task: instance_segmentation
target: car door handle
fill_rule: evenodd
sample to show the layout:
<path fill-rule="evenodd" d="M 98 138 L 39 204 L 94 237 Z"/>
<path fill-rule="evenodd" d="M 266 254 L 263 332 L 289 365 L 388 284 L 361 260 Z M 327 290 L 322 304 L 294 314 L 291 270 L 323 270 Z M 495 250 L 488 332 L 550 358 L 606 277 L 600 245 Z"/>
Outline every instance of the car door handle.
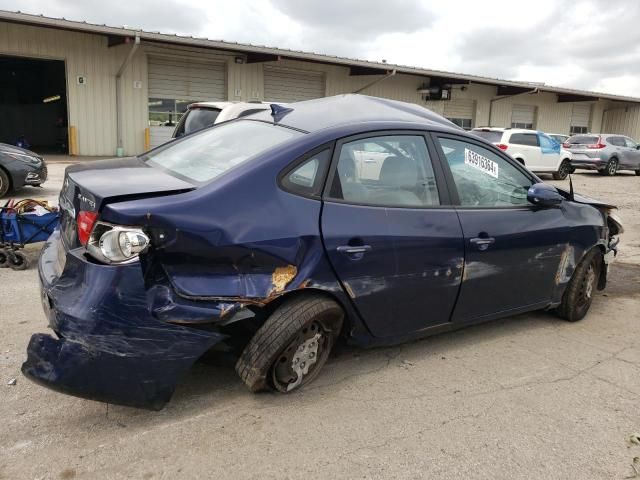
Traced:
<path fill-rule="evenodd" d="M 470 243 L 478 248 L 478 250 L 483 251 L 488 250 L 489 246 L 495 243 L 495 238 L 489 237 L 481 237 L 477 238 L 474 238 L 470 239 Z"/>
<path fill-rule="evenodd" d="M 345 246 L 339 246 L 335 249 L 339 252 L 348 256 L 360 256 L 365 253 L 373 249 L 370 245 L 365 245 L 353 246 L 347 245 Z"/>

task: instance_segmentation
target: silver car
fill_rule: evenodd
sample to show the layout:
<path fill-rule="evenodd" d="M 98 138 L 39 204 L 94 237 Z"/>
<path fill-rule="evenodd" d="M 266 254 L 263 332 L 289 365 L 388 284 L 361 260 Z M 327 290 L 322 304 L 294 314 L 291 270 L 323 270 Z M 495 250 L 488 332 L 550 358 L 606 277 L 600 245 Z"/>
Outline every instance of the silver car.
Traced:
<path fill-rule="evenodd" d="M 640 146 L 628 137 L 617 134 L 578 134 L 568 138 L 563 145 L 565 149 L 570 151 L 572 155 L 571 164 L 573 169 L 581 169 L 596 170 L 603 175 L 614 176 L 618 170 L 630 170 L 635 171 L 636 175 L 640 175 Z"/>

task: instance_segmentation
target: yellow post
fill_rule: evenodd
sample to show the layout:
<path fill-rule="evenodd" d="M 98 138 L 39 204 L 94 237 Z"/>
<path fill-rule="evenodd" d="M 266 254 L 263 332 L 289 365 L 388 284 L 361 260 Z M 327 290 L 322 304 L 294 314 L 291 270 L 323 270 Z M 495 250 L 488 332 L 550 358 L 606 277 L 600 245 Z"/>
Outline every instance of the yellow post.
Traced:
<path fill-rule="evenodd" d="M 74 156 L 79 154 L 78 153 L 78 147 L 77 130 L 75 126 L 69 126 L 69 154 Z"/>
<path fill-rule="evenodd" d="M 144 131 L 144 150 L 146 151 L 150 150 L 151 146 L 150 145 L 150 129 L 148 126 Z"/>

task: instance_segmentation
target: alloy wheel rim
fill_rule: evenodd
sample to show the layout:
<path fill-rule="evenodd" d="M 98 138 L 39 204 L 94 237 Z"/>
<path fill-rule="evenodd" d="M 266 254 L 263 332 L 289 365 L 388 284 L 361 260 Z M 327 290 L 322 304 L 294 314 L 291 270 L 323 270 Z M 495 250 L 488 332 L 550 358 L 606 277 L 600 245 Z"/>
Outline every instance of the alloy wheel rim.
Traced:
<path fill-rule="evenodd" d="M 613 160 L 610 164 L 609 168 L 609 172 L 610 174 L 614 174 L 616 171 L 616 162 L 614 161 Z"/>
<path fill-rule="evenodd" d="M 274 365 L 271 369 L 271 375 L 273 383 L 277 390 L 284 392 L 289 392 L 297 388 L 305 382 L 305 380 L 313 376 L 325 354 L 328 340 L 328 336 L 322 327 L 318 322 L 314 322 L 302 329 L 294 339 L 278 357 Z"/>

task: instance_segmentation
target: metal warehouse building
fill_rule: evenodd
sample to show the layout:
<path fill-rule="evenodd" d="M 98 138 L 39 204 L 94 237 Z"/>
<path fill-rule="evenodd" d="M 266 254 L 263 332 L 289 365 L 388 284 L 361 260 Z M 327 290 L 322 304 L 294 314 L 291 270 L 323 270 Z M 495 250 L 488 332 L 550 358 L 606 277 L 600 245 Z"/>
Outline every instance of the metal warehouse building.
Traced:
<path fill-rule="evenodd" d="M 24 136 L 35 151 L 54 151 L 82 155 L 114 155 L 120 146 L 123 154 L 138 154 L 166 139 L 186 105 L 194 101 L 273 101 L 288 102 L 354 92 L 417 103 L 437 112 L 466 128 L 477 126 L 509 126 L 538 129 L 551 133 L 605 132 L 626 134 L 640 141 L 640 99 L 475 76 L 335 57 L 302 52 L 134 30 L 19 13 L 0 11 L 0 142 L 12 143 Z"/>

